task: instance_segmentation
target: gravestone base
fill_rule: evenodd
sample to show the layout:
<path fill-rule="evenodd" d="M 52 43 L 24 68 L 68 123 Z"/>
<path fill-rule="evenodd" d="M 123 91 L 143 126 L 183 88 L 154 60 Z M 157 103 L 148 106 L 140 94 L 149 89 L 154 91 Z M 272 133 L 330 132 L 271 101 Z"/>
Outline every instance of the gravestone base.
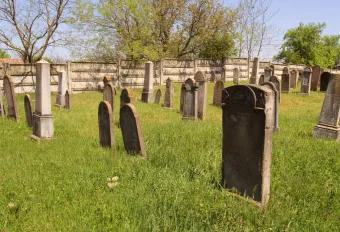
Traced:
<path fill-rule="evenodd" d="M 55 106 L 60 107 L 64 107 L 65 105 L 65 95 L 58 94 L 57 97 L 56 103 Z"/>
<path fill-rule="evenodd" d="M 317 124 L 319 125 L 315 126 L 313 133 L 313 137 L 318 138 L 326 138 L 335 140 L 339 142 L 340 140 L 340 127 L 333 127 L 325 125 Z"/>
<path fill-rule="evenodd" d="M 147 103 L 152 103 L 153 99 L 153 96 L 152 91 L 147 90 L 143 89 L 142 96 L 142 102 Z"/>
<path fill-rule="evenodd" d="M 53 137 L 54 131 L 53 120 L 53 116 L 51 115 L 39 115 L 34 113 L 33 116 L 33 133 L 30 137 L 36 140 L 41 140 L 50 139 Z"/>

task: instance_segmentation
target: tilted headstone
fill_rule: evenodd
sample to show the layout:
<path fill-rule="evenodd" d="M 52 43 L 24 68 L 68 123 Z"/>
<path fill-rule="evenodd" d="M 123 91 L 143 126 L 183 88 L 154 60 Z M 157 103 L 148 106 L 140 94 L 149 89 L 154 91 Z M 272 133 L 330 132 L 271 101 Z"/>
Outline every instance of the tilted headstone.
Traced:
<path fill-rule="evenodd" d="M 252 86 L 237 85 L 223 89 L 223 95 L 222 112 L 223 132 L 222 167 L 222 186 L 229 189 L 234 189 L 242 195 L 249 197 L 265 206 L 269 200 L 270 188 L 270 171 L 272 152 L 272 139 L 273 129 L 272 114 L 267 108 L 272 106 L 267 102 L 272 102 L 274 97 L 268 88 Z"/>
<path fill-rule="evenodd" d="M 256 58 L 254 58 L 253 62 L 252 73 L 250 79 L 250 84 L 258 84 L 258 78 L 259 64 L 259 60 L 256 56 Z"/>
<path fill-rule="evenodd" d="M 290 89 L 290 75 L 289 71 L 287 67 L 286 66 L 283 70 L 283 72 L 281 78 L 281 92 L 285 93 L 289 93 Z"/>
<path fill-rule="evenodd" d="M 296 88 L 298 81 L 299 72 L 295 69 L 293 70 L 291 70 L 290 75 L 290 88 Z"/>
<path fill-rule="evenodd" d="M 106 101 L 102 101 L 99 105 L 98 110 L 98 117 L 99 133 L 99 137 L 100 145 L 103 147 L 112 147 L 114 142 L 113 128 L 112 125 L 112 112 L 110 103 Z"/>
<path fill-rule="evenodd" d="M 197 92 L 198 96 L 197 105 L 198 103 L 197 114 L 198 118 L 202 120 L 204 119 L 206 114 L 207 90 L 207 82 L 206 82 L 204 74 L 200 71 L 199 71 L 195 74 L 194 78 L 198 85 L 198 90 Z"/>
<path fill-rule="evenodd" d="M 112 112 L 114 113 L 115 93 L 114 88 L 111 83 L 107 83 L 104 87 L 103 92 L 103 101 L 107 101 L 110 104 Z"/>
<path fill-rule="evenodd" d="M 340 142 L 340 127 L 339 123 L 340 117 L 340 74 L 337 75 L 333 74 L 331 79 L 328 85 L 327 90 L 322 107 L 320 115 L 319 123 L 317 125 L 314 129 L 314 134 L 313 132 L 314 137 L 319 138 L 326 138 L 333 139 Z"/>
<path fill-rule="evenodd" d="M 308 95 L 310 94 L 311 80 L 311 75 L 312 71 L 310 67 L 309 69 L 308 67 L 304 69 L 303 74 L 301 78 L 301 94 L 308 94 Z"/>
<path fill-rule="evenodd" d="M 272 82 L 275 86 L 278 93 L 278 99 L 280 103 L 281 101 L 281 83 L 279 79 L 275 76 L 271 76 L 273 77 L 270 77 L 269 82 Z"/>
<path fill-rule="evenodd" d="M 174 90 L 173 86 L 172 81 L 169 77 L 166 81 L 166 86 L 164 98 L 164 102 L 163 106 L 167 108 L 173 108 L 173 100 Z"/>
<path fill-rule="evenodd" d="M 240 84 L 239 83 L 240 73 L 239 68 L 234 68 L 233 71 L 233 83 L 236 85 Z"/>
<path fill-rule="evenodd" d="M 71 104 L 70 95 L 68 90 L 66 90 L 65 97 L 65 107 L 64 105 L 65 109 L 66 109 L 70 110 L 71 108 Z"/>
<path fill-rule="evenodd" d="M 183 113 L 184 95 L 185 97 L 185 86 L 184 82 L 181 86 L 180 99 L 180 112 Z"/>
<path fill-rule="evenodd" d="M 155 105 L 156 104 L 160 104 L 160 102 L 162 94 L 161 89 L 157 89 L 156 92 L 154 100 Z"/>
<path fill-rule="evenodd" d="M 5 117 L 6 114 L 3 102 L 3 97 L 0 89 L 0 117 Z"/>
<path fill-rule="evenodd" d="M 274 120 L 273 121 L 274 125 L 273 126 L 274 131 L 278 131 L 279 129 L 279 94 L 275 86 L 272 82 L 265 82 L 261 85 L 267 87 L 271 89 L 274 95 L 274 99 L 272 107 L 273 109 L 273 114 L 272 116 Z"/>
<path fill-rule="evenodd" d="M 190 78 L 188 78 L 185 82 L 185 88 L 183 106 L 183 119 L 189 119 L 196 120 L 198 115 L 198 96 L 197 92 L 198 88 Z"/>
<path fill-rule="evenodd" d="M 130 94 L 128 89 L 124 88 L 125 89 L 122 89 L 120 97 L 120 107 L 122 107 L 126 104 L 131 103 L 131 99 Z"/>
<path fill-rule="evenodd" d="M 7 104 L 7 117 L 8 117 L 15 120 L 16 122 L 18 119 L 18 115 L 16 101 L 15 96 L 14 85 L 9 76 L 5 75 L 3 78 L 3 85 L 4 93 Z"/>
<path fill-rule="evenodd" d="M 218 82 L 217 80 L 214 86 L 213 104 L 213 105 L 217 106 L 221 106 L 222 100 L 222 92 L 224 88 L 224 82 L 220 80 Z"/>
<path fill-rule="evenodd" d="M 63 71 L 58 73 L 58 90 L 56 102 L 56 105 L 60 107 L 64 107 L 65 105 L 65 94 L 67 89 L 67 85 L 66 72 Z"/>
<path fill-rule="evenodd" d="M 319 84 L 320 78 L 322 71 L 322 70 L 319 66 L 315 66 L 313 67 L 312 68 L 311 84 L 310 89 L 312 91 L 317 91 Z"/>
<path fill-rule="evenodd" d="M 145 63 L 145 71 L 144 82 L 144 86 L 142 94 L 142 102 L 149 103 L 151 103 L 153 99 L 153 84 L 154 74 L 153 63 L 149 61 Z"/>
<path fill-rule="evenodd" d="M 33 117 L 31 101 L 30 97 L 27 93 L 24 97 L 24 103 L 25 115 L 27 124 L 29 127 L 33 127 Z"/>
<path fill-rule="evenodd" d="M 147 155 L 145 154 L 144 141 L 141 129 L 139 119 L 139 117 L 135 108 L 132 104 L 126 104 L 120 108 L 120 126 L 122 133 L 124 144 L 125 149 L 128 153 L 133 154 L 140 154 L 143 156 Z"/>
<path fill-rule="evenodd" d="M 326 91 L 328 86 L 328 84 L 331 78 L 331 73 L 327 72 L 323 72 L 320 78 L 320 91 Z"/>
<path fill-rule="evenodd" d="M 36 98 L 35 105 L 35 111 L 33 114 L 33 133 L 32 138 L 39 140 L 42 139 L 50 139 L 53 137 L 54 131 L 53 118 L 51 108 L 51 87 L 50 68 L 50 64 L 43 60 L 36 63 L 36 81 L 35 100 Z"/>

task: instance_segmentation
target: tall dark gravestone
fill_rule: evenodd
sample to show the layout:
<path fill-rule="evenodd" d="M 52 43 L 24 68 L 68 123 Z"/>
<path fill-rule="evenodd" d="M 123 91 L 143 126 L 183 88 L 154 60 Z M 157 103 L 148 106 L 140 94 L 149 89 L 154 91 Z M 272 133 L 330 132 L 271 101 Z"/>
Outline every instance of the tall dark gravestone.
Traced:
<path fill-rule="evenodd" d="M 311 80 L 311 75 L 312 71 L 310 67 L 309 69 L 308 67 L 304 69 L 303 74 L 301 78 L 301 94 L 305 94 L 309 95 L 310 94 Z"/>
<path fill-rule="evenodd" d="M 183 119 L 187 119 L 196 120 L 198 115 L 198 96 L 197 92 L 198 88 L 190 78 L 188 78 L 185 82 L 185 88 L 183 106 Z"/>
<path fill-rule="evenodd" d="M 173 100 L 174 90 L 173 86 L 172 81 L 169 77 L 166 81 L 166 86 L 164 98 L 164 102 L 163 107 L 169 108 L 173 108 Z"/>
<path fill-rule="evenodd" d="M 27 124 L 29 127 L 33 127 L 33 119 L 32 106 L 30 97 L 27 93 L 24 97 L 24 103 L 25 115 Z"/>
<path fill-rule="evenodd" d="M 99 133 L 99 137 L 100 145 L 103 147 L 107 147 L 111 148 L 113 146 L 114 140 L 112 124 L 112 112 L 110 103 L 106 101 L 102 101 L 99 105 L 98 112 L 98 117 Z"/>
<path fill-rule="evenodd" d="M 312 72 L 310 88 L 311 91 L 317 91 L 320 79 L 321 73 L 322 73 L 322 69 L 318 66 L 314 66 L 313 68 L 312 66 Z"/>
<path fill-rule="evenodd" d="M 131 99 L 130 94 L 128 89 L 124 88 L 125 89 L 122 89 L 120 97 L 120 107 L 122 107 L 126 104 L 131 103 Z"/>
<path fill-rule="evenodd" d="M 320 115 L 319 123 L 317 125 L 314 129 L 314 134 L 313 132 L 314 137 L 319 138 L 326 138 L 333 139 L 340 142 L 340 127 L 339 123 L 340 117 L 340 74 L 337 75 L 333 74 L 331 79 L 329 82 Z"/>
<path fill-rule="evenodd" d="M 194 78 L 198 85 L 198 89 L 197 94 L 198 94 L 197 105 L 198 103 L 197 110 L 197 114 L 198 118 L 202 120 L 204 119 L 206 114 L 207 90 L 207 83 L 204 75 L 201 71 L 197 71 L 194 77 Z"/>
<path fill-rule="evenodd" d="M 264 82 L 262 85 L 272 90 L 272 92 L 274 95 L 274 100 L 272 105 L 273 111 L 271 112 L 273 112 L 272 116 L 274 120 L 273 121 L 273 127 L 274 131 L 278 131 L 279 129 L 279 94 L 275 86 L 272 82 Z"/>
<path fill-rule="evenodd" d="M 162 93 L 161 89 L 157 89 L 156 92 L 154 99 L 154 103 L 156 104 L 160 104 Z"/>
<path fill-rule="evenodd" d="M 141 129 L 139 119 L 139 117 L 135 108 L 132 104 L 126 104 L 120 108 L 120 126 L 122 133 L 124 144 L 125 150 L 130 154 L 139 154 L 143 156 L 147 155 L 145 154 L 144 141 Z"/>
<path fill-rule="evenodd" d="M 320 78 L 320 91 L 324 91 L 323 92 L 327 90 L 328 84 L 331 78 L 331 73 L 327 72 L 323 72 Z"/>
<path fill-rule="evenodd" d="M 4 93 L 7 104 L 7 117 L 15 120 L 16 122 L 18 119 L 18 115 L 16 102 L 14 89 L 14 85 L 9 76 L 5 75 L 3 78 L 3 85 Z"/>
<path fill-rule="evenodd" d="M 290 75 L 289 70 L 286 66 L 283 70 L 283 72 L 281 78 L 281 91 L 284 93 L 289 93 L 290 89 Z"/>
<path fill-rule="evenodd" d="M 70 95 L 68 90 L 66 90 L 65 95 L 65 107 L 64 105 L 65 109 L 66 109 L 70 110 L 71 108 L 71 104 Z"/>
<path fill-rule="evenodd" d="M 290 88 L 296 88 L 297 85 L 299 72 L 295 69 L 293 69 L 292 71 L 291 69 L 290 76 Z"/>
<path fill-rule="evenodd" d="M 222 118 L 223 135 L 222 162 L 222 186 L 229 189 L 234 189 L 242 195 L 249 197 L 264 206 L 266 205 L 269 199 L 270 189 L 270 171 L 272 152 L 272 135 L 273 131 L 272 112 L 268 111 L 268 103 L 273 101 L 274 96 L 270 94 L 270 90 L 263 87 L 237 85 L 223 89 Z"/>
<path fill-rule="evenodd" d="M 107 101 L 111 105 L 111 109 L 113 113 L 114 111 L 115 95 L 114 87 L 113 87 L 111 83 L 106 83 L 108 84 L 104 85 L 103 94 L 103 101 Z"/>
<path fill-rule="evenodd" d="M 269 80 L 271 82 L 275 85 L 278 95 L 278 99 L 280 103 L 281 101 L 281 83 L 279 79 L 275 76 L 271 76 Z"/>
<path fill-rule="evenodd" d="M 184 82 L 181 86 L 180 99 L 180 112 L 183 113 L 184 95 L 185 97 L 185 86 Z"/>
<path fill-rule="evenodd" d="M 221 106 L 222 100 L 222 92 L 224 88 L 224 82 L 220 80 L 218 82 L 217 80 L 214 86 L 213 104 L 213 105 L 217 106 Z"/>

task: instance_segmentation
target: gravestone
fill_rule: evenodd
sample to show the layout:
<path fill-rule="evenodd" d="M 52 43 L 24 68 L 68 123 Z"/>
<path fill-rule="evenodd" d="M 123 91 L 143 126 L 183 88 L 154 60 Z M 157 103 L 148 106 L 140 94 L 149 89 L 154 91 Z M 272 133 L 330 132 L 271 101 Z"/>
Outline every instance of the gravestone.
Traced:
<path fill-rule="evenodd" d="M 125 89 L 122 89 L 120 97 L 120 107 L 122 107 L 126 104 L 131 103 L 130 91 L 128 89 L 124 88 Z"/>
<path fill-rule="evenodd" d="M 120 125 L 122 133 L 124 144 L 125 149 L 128 153 L 133 154 L 139 154 L 143 156 L 147 155 L 145 154 L 144 141 L 141 129 L 139 119 L 139 117 L 134 106 L 133 105 L 128 103 L 121 107 L 120 112 Z"/>
<path fill-rule="evenodd" d="M 196 120 L 198 115 L 198 96 L 197 92 L 198 88 L 190 78 L 188 78 L 185 82 L 185 88 L 183 104 L 183 115 L 182 119 L 187 119 Z"/>
<path fill-rule="evenodd" d="M 162 94 L 161 89 L 157 89 L 156 92 L 154 100 L 155 105 L 156 104 L 160 104 L 160 102 Z"/>
<path fill-rule="evenodd" d="M 180 112 L 183 113 L 184 95 L 185 97 L 185 86 L 184 82 L 181 86 L 180 99 Z"/>
<path fill-rule="evenodd" d="M 99 105 L 98 110 L 98 117 L 99 133 L 99 137 L 100 145 L 103 147 L 107 147 L 111 148 L 113 145 L 114 138 L 113 134 L 112 121 L 112 112 L 110 103 L 106 101 L 102 101 Z"/>
<path fill-rule="evenodd" d="M 293 70 L 291 70 L 290 75 L 290 88 L 296 88 L 297 85 L 299 72 L 295 69 Z"/>
<path fill-rule="evenodd" d="M 1 118 L 5 117 L 6 114 L 3 102 L 3 99 L 2 94 L 0 89 L 0 117 L 3 117 Z"/>
<path fill-rule="evenodd" d="M 221 106 L 222 100 L 222 92 L 224 88 L 224 82 L 220 80 L 216 82 L 214 86 L 213 104 L 213 105 L 217 106 Z"/>
<path fill-rule="evenodd" d="M 4 93 L 7 104 L 7 117 L 15 120 L 16 122 L 18 119 L 18 114 L 17 109 L 15 96 L 14 85 L 12 81 L 9 76 L 5 75 L 3 78 L 3 85 Z"/>
<path fill-rule="evenodd" d="M 112 78 L 108 76 L 104 76 L 103 81 L 104 87 L 108 84 L 112 82 Z"/>
<path fill-rule="evenodd" d="M 311 80 L 311 75 L 312 71 L 310 67 L 309 69 L 308 67 L 304 69 L 303 74 L 301 78 L 301 94 L 305 94 L 309 95 L 310 94 Z"/>
<path fill-rule="evenodd" d="M 276 73 L 275 65 L 273 64 L 271 65 L 270 66 L 271 72 L 271 76 L 274 76 Z"/>
<path fill-rule="evenodd" d="M 290 89 L 290 76 L 289 71 L 287 67 L 286 66 L 283 70 L 283 72 L 281 78 L 281 91 L 284 93 L 289 93 Z"/>
<path fill-rule="evenodd" d="M 272 114 L 273 120 L 274 118 L 273 123 L 274 124 L 273 127 L 274 131 L 278 131 L 279 129 L 279 94 L 275 86 L 272 82 L 265 82 L 261 85 L 271 89 L 274 95 L 274 99 L 272 107 L 273 109 Z"/>
<path fill-rule="evenodd" d="M 164 102 L 163 106 L 167 108 L 173 108 L 173 99 L 174 91 L 172 81 L 169 77 L 166 81 L 166 87 L 165 91 Z"/>
<path fill-rule="evenodd" d="M 198 118 L 202 120 L 205 118 L 206 112 L 207 93 L 207 82 L 206 82 L 204 74 L 200 71 L 199 71 L 195 74 L 194 78 L 198 85 L 198 89 L 197 94 L 198 94 L 197 105 L 198 103 L 197 110 L 197 114 Z"/>
<path fill-rule="evenodd" d="M 211 72 L 210 81 L 212 83 L 214 83 L 216 81 L 216 77 L 215 72 Z"/>
<path fill-rule="evenodd" d="M 145 69 L 144 82 L 144 86 L 142 94 L 142 102 L 149 103 L 151 103 L 153 98 L 153 84 L 154 74 L 153 63 L 149 61 L 145 63 Z"/>
<path fill-rule="evenodd" d="M 65 109 L 66 109 L 70 110 L 71 108 L 71 104 L 70 95 L 68 90 L 66 90 L 65 97 L 65 107 L 64 105 Z"/>
<path fill-rule="evenodd" d="M 64 107 L 65 105 L 65 94 L 67 89 L 67 85 L 66 72 L 63 71 L 58 73 L 58 90 L 56 102 L 56 105 L 60 107 Z"/>
<path fill-rule="evenodd" d="M 236 85 L 240 84 L 239 83 L 239 79 L 240 73 L 239 68 L 234 68 L 233 71 L 233 83 Z"/>
<path fill-rule="evenodd" d="M 29 127 L 33 127 L 33 117 L 31 101 L 30 97 L 27 93 L 24 97 L 24 103 L 25 115 L 27 124 Z"/>
<path fill-rule="evenodd" d="M 105 101 L 109 103 L 111 107 L 112 113 L 114 113 L 115 94 L 114 88 L 111 83 L 107 83 L 104 87 L 103 92 L 103 101 Z"/>
<path fill-rule="evenodd" d="M 319 123 L 317 125 L 314 129 L 313 136 L 317 138 L 326 138 L 333 139 L 339 142 L 340 140 L 340 127 L 339 123 L 340 117 L 340 74 L 333 74 L 331 79 L 329 82 L 322 107 L 320 115 Z"/>
<path fill-rule="evenodd" d="M 267 66 L 266 66 L 264 70 L 264 75 L 263 84 L 264 82 L 268 82 L 270 81 L 270 77 L 271 77 L 273 72 L 271 67 Z"/>
<path fill-rule="evenodd" d="M 256 56 L 256 58 L 254 58 L 253 62 L 252 73 L 250 79 L 250 84 L 258 84 L 258 74 L 259 64 L 259 60 Z"/>
<path fill-rule="evenodd" d="M 278 99 L 280 103 L 281 101 L 281 85 L 280 81 L 276 76 L 272 76 L 271 78 L 270 76 L 269 82 L 271 82 L 275 85 L 278 95 Z"/>
<path fill-rule="evenodd" d="M 274 97 L 268 88 L 253 86 L 238 85 L 229 87 L 223 89 L 222 118 L 223 131 L 222 166 L 222 186 L 229 189 L 234 189 L 242 195 L 249 197 L 264 206 L 266 205 L 269 199 L 270 189 L 270 171 L 272 152 L 272 137 L 273 129 L 272 114 L 268 109 L 270 106 L 269 102 L 273 101 Z"/>
<path fill-rule="evenodd" d="M 311 91 L 317 91 L 320 79 L 320 78 L 322 71 L 320 67 L 319 66 L 315 66 L 313 67 L 312 68 L 312 72 L 310 88 Z"/>
<path fill-rule="evenodd" d="M 326 91 L 328 86 L 328 84 L 331 78 L 331 74 L 328 72 L 323 72 L 320 79 L 320 91 Z"/>
<path fill-rule="evenodd" d="M 260 75 L 259 81 L 259 85 L 263 85 L 261 84 L 265 83 L 264 80 L 264 75 L 262 75 L 264 74 Z"/>
<path fill-rule="evenodd" d="M 33 114 L 33 133 L 31 137 L 37 140 L 46 139 L 50 139 L 53 137 L 54 131 L 53 118 L 51 108 L 51 87 L 50 68 L 50 64 L 43 60 L 36 63 L 36 79 L 35 100 L 36 98 L 35 105 L 35 111 Z"/>

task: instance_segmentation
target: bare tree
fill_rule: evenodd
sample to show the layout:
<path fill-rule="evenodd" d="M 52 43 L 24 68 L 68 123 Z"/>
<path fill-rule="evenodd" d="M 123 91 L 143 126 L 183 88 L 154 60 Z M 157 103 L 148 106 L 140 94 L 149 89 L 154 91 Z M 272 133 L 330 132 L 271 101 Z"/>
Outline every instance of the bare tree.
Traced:
<path fill-rule="evenodd" d="M 57 45 L 62 39 L 58 30 L 62 24 L 66 23 L 66 10 L 71 1 L 72 0 L 27 0 L 23 1 L 11 0 L 1 0 L 0 7 L 0 45 L 4 45 L 8 49 L 18 54 L 25 63 L 33 63 L 43 57 L 48 47 Z"/>

